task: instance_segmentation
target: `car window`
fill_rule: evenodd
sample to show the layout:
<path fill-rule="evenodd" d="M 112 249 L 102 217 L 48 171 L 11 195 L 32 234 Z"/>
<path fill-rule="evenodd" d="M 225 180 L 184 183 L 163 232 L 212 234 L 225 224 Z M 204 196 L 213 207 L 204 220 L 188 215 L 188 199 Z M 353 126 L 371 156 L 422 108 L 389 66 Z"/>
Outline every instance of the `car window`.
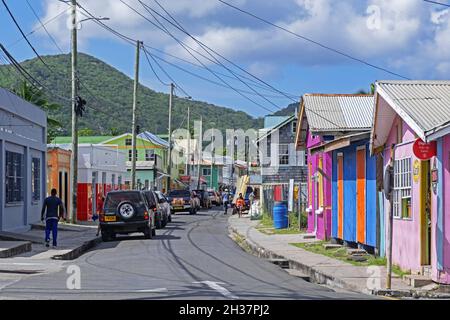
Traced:
<path fill-rule="evenodd" d="M 116 209 L 119 204 L 124 201 L 128 201 L 135 205 L 139 205 L 140 206 L 144 205 L 143 200 L 140 193 L 138 192 L 121 192 L 119 193 L 108 193 L 105 201 L 104 206 L 105 210 L 112 209 Z"/>
<path fill-rule="evenodd" d="M 145 192 L 145 196 L 149 206 L 150 207 L 152 208 L 156 206 L 156 202 L 153 194 L 151 193 L 153 192 Z"/>
<path fill-rule="evenodd" d="M 190 197 L 190 192 L 187 190 L 172 190 L 174 191 L 170 191 L 169 196 L 170 197 Z"/>

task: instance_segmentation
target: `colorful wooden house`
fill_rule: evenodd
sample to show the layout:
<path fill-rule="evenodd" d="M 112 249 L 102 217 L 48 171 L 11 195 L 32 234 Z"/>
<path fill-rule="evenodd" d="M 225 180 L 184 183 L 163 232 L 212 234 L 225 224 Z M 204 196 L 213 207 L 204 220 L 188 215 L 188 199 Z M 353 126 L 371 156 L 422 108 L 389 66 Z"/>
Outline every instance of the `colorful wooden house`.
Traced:
<path fill-rule="evenodd" d="M 296 144 L 297 150 L 306 150 L 308 171 L 308 199 L 307 208 L 308 232 L 315 234 L 318 239 L 329 239 L 332 233 L 332 218 L 333 196 L 332 190 L 333 180 L 333 150 L 326 147 L 327 143 L 348 135 L 370 131 L 373 105 L 373 97 L 368 95 L 319 94 L 307 94 L 302 97 L 299 117 L 300 121 L 297 130 Z M 354 176 L 350 175 L 346 179 L 356 179 L 356 173 L 353 168 Z M 349 210 L 348 216 L 350 220 L 357 221 L 351 218 Z M 345 236 L 341 233 L 343 241 Z M 360 173 L 365 172 L 361 168 Z M 367 177 L 360 175 L 363 179 Z"/>
<path fill-rule="evenodd" d="M 54 145 L 49 145 L 47 149 L 47 195 L 50 195 L 51 189 L 55 188 L 57 191 L 59 196 L 62 200 L 66 208 L 70 208 L 71 198 L 71 179 L 70 175 L 71 161 L 71 151 Z"/>
<path fill-rule="evenodd" d="M 392 217 L 392 261 L 402 269 L 432 277 L 433 281 L 444 284 L 450 284 L 450 199 L 449 195 L 450 189 L 450 81 L 378 81 L 376 85 L 374 126 L 371 135 L 371 151 L 383 155 L 385 168 L 389 163 L 394 165 L 393 194 L 392 207 L 389 200 L 385 200 L 387 223 Z"/>

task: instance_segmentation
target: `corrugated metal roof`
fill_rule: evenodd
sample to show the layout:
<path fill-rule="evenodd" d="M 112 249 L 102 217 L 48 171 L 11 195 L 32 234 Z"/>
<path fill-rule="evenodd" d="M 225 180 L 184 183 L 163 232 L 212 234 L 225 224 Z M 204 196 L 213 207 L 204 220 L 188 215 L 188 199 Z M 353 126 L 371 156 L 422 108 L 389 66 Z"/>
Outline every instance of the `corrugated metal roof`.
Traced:
<path fill-rule="evenodd" d="M 142 133 L 137 136 L 143 139 L 146 139 L 152 142 L 153 144 L 160 145 L 160 146 L 168 148 L 169 147 L 169 143 L 165 140 L 162 139 L 156 135 L 148 131 L 146 131 Z"/>
<path fill-rule="evenodd" d="M 271 116 L 266 116 L 264 119 L 264 127 L 265 129 L 269 129 L 277 126 L 281 123 L 291 117 L 289 116 L 275 116 L 269 115 Z"/>
<path fill-rule="evenodd" d="M 337 131 L 351 131 L 369 129 L 372 125 L 374 100 L 373 96 L 365 95 L 331 94 L 307 94 L 303 96 L 303 101 L 310 130 L 314 132 Z"/>
<path fill-rule="evenodd" d="M 381 89 L 380 93 L 383 97 L 385 95 L 396 105 L 392 107 L 400 108 L 404 112 L 426 133 L 450 125 L 450 81 L 377 81 L 377 90 Z"/>

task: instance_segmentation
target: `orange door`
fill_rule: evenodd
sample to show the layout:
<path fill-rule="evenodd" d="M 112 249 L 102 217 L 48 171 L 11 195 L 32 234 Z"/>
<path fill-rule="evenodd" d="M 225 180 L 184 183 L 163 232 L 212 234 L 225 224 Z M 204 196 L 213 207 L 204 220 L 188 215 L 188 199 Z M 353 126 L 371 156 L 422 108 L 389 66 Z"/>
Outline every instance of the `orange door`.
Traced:
<path fill-rule="evenodd" d="M 357 151 L 356 168 L 357 174 L 356 189 L 357 187 L 356 202 L 357 200 L 356 206 L 357 212 L 356 216 L 357 238 L 358 243 L 365 243 L 365 207 L 365 181 L 366 177 L 365 173 L 366 165 L 366 152 L 365 148 L 363 149 L 358 149 Z"/>
<path fill-rule="evenodd" d="M 343 224 L 344 226 L 343 219 L 343 213 L 344 195 L 343 174 L 343 154 L 342 156 L 341 154 L 337 156 L 338 176 L 337 186 L 338 190 L 338 222 L 337 220 L 338 227 L 337 225 L 338 231 L 338 237 L 339 239 L 343 239 Z"/>

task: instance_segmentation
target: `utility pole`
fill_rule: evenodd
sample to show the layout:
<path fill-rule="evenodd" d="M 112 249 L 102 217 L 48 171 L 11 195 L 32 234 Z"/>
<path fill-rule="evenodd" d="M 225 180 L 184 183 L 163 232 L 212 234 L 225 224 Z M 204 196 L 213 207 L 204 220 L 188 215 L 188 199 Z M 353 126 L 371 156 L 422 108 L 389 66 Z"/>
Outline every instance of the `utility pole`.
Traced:
<path fill-rule="evenodd" d="M 77 223 L 77 198 L 78 176 L 78 116 L 76 112 L 76 99 L 78 95 L 77 61 L 77 18 L 76 14 L 77 6 L 76 0 L 71 0 L 71 16 L 72 20 L 71 39 L 72 44 L 71 47 L 71 92 L 72 90 L 71 98 L 72 120 L 72 145 L 71 168 L 70 167 L 72 183 L 71 189 L 72 191 L 72 197 L 70 205 L 70 219 L 71 223 Z"/>
<path fill-rule="evenodd" d="M 139 80 L 139 72 L 140 50 L 142 42 L 137 40 L 136 45 L 136 50 L 135 71 L 135 75 L 133 95 L 132 121 L 132 156 L 131 179 L 131 189 L 134 190 L 136 189 L 136 152 L 137 124 L 136 114 L 137 112 L 137 99 Z"/>
<path fill-rule="evenodd" d="M 390 204 L 389 209 L 387 229 L 387 239 L 386 248 L 387 268 L 386 289 L 391 289 L 392 269 L 392 251 L 393 229 L 393 200 L 394 194 L 393 189 L 395 158 L 395 145 L 393 145 L 391 151 L 391 162 L 387 169 L 390 170 L 389 179 L 390 177 L 389 186 L 390 191 L 389 198 L 389 202 Z"/>
<path fill-rule="evenodd" d="M 214 140 L 212 135 L 211 137 L 211 163 L 210 172 L 211 170 L 210 177 L 210 186 L 212 190 L 213 188 L 213 176 L 214 158 Z"/>
<path fill-rule="evenodd" d="M 175 87 L 173 83 L 171 83 L 170 86 L 169 107 L 169 114 L 168 135 L 169 151 L 168 156 L 168 167 L 167 171 L 168 175 L 167 184 L 167 191 L 170 191 L 171 187 L 171 172 L 172 152 L 172 115 L 173 99 L 174 87 Z"/>
<path fill-rule="evenodd" d="M 200 119 L 200 134 L 198 138 L 198 152 L 199 154 L 197 162 L 198 177 L 197 184 L 197 190 L 201 189 L 200 188 L 200 179 L 201 175 L 200 173 L 202 158 L 202 147 L 203 135 L 203 131 L 202 116 Z"/>
<path fill-rule="evenodd" d="M 189 176 L 190 174 L 190 170 L 189 170 L 191 158 L 190 155 L 190 144 L 191 140 L 190 127 L 190 105 L 188 106 L 187 117 L 187 128 L 188 134 L 187 149 L 186 168 L 186 175 Z"/>

